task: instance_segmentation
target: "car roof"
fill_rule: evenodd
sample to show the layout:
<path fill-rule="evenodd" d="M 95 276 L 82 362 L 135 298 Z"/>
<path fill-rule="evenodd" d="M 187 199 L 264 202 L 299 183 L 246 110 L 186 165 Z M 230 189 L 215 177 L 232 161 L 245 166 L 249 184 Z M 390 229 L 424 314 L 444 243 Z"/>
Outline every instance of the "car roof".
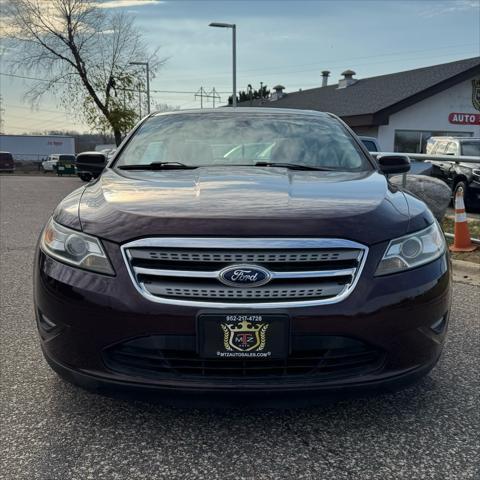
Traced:
<path fill-rule="evenodd" d="M 244 107 L 240 108 L 226 107 L 222 107 L 218 108 L 188 109 L 168 112 L 153 112 L 150 116 L 155 116 L 190 114 L 201 114 L 224 113 L 233 115 L 253 114 L 273 114 L 277 115 L 286 113 L 300 115 L 322 117 L 324 118 L 329 117 L 337 117 L 333 114 L 314 110 L 306 110 L 291 108 L 279 108 L 257 107 Z"/>
<path fill-rule="evenodd" d="M 464 141 L 480 141 L 480 137 L 476 137 L 456 136 L 434 136 L 436 137 L 430 137 L 429 140 L 430 141 L 453 140 Z"/>
<path fill-rule="evenodd" d="M 84 155 L 107 155 L 102 151 L 88 151 L 84 152 L 80 152 L 75 156 Z"/>

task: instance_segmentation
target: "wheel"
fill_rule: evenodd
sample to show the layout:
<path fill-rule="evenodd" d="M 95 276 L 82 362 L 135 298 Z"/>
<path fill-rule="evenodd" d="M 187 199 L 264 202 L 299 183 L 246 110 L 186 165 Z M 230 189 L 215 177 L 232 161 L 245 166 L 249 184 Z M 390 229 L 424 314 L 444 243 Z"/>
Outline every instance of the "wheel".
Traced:
<path fill-rule="evenodd" d="M 453 192 L 452 204 L 454 208 L 455 206 L 455 199 L 457 192 L 460 188 L 463 188 L 464 198 L 464 203 L 466 208 L 467 206 L 467 202 L 466 198 L 467 194 L 467 185 L 465 181 L 459 181 L 459 182 L 455 184 Z"/>

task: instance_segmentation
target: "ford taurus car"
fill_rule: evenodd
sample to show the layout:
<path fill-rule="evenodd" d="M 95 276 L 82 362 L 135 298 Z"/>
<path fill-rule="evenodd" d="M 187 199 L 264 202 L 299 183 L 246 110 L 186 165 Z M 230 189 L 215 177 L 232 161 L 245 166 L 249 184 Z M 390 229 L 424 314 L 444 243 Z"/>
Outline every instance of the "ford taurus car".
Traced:
<path fill-rule="evenodd" d="M 342 121 L 328 113 L 264 108 L 224 109 L 151 114 L 134 129 L 99 176 L 61 200 L 41 233 L 35 260 L 34 283 L 36 320 L 46 361 L 64 378 L 87 388 L 141 389 L 160 392 L 278 394 L 305 392 L 321 395 L 331 392 L 401 387 L 425 375 L 438 361 L 445 339 L 450 309 L 450 268 L 444 235 L 424 202 L 388 182 L 386 174 L 407 172 L 408 157 L 389 155 L 373 159 L 358 139 Z M 261 144 L 264 153 L 258 161 L 258 150 L 247 147 Z"/>

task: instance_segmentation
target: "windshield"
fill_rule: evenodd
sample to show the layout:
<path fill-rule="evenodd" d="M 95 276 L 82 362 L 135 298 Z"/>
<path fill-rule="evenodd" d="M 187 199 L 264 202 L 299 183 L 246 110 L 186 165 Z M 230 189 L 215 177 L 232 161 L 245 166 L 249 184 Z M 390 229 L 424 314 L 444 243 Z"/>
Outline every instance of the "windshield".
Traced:
<path fill-rule="evenodd" d="M 224 166 L 245 165 L 286 163 L 314 168 L 352 171 L 372 170 L 372 166 L 356 144 L 352 136 L 336 119 L 326 116 L 317 117 L 297 114 L 260 114 L 223 112 L 221 113 L 198 113 L 162 115 L 148 119 L 135 134 L 120 155 L 115 166 L 148 165 L 161 162 L 174 162 L 184 165 L 198 167 L 215 165 Z"/>
<path fill-rule="evenodd" d="M 480 141 L 475 142 L 471 141 L 472 142 L 461 142 L 461 145 L 462 155 L 467 156 L 480 156 Z"/>

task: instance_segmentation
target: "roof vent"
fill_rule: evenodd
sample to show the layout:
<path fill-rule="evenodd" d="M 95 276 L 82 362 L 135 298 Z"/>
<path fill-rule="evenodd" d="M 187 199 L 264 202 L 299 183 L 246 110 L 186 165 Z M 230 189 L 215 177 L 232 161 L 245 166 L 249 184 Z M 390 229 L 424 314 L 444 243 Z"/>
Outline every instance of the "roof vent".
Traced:
<path fill-rule="evenodd" d="M 285 87 L 281 85 L 277 85 L 273 87 L 273 88 L 275 92 L 271 94 L 270 100 L 273 101 L 278 100 L 284 96 L 283 89 L 284 91 Z"/>
<path fill-rule="evenodd" d="M 328 78 L 330 74 L 330 71 L 326 70 L 325 70 L 321 72 L 322 76 L 322 87 L 326 87 L 328 84 Z"/>
<path fill-rule="evenodd" d="M 343 72 L 342 73 L 342 74 L 344 78 L 340 79 L 338 83 L 338 88 L 345 88 L 352 85 L 358 81 L 352 77 L 356 74 L 353 70 L 349 69 Z"/>

